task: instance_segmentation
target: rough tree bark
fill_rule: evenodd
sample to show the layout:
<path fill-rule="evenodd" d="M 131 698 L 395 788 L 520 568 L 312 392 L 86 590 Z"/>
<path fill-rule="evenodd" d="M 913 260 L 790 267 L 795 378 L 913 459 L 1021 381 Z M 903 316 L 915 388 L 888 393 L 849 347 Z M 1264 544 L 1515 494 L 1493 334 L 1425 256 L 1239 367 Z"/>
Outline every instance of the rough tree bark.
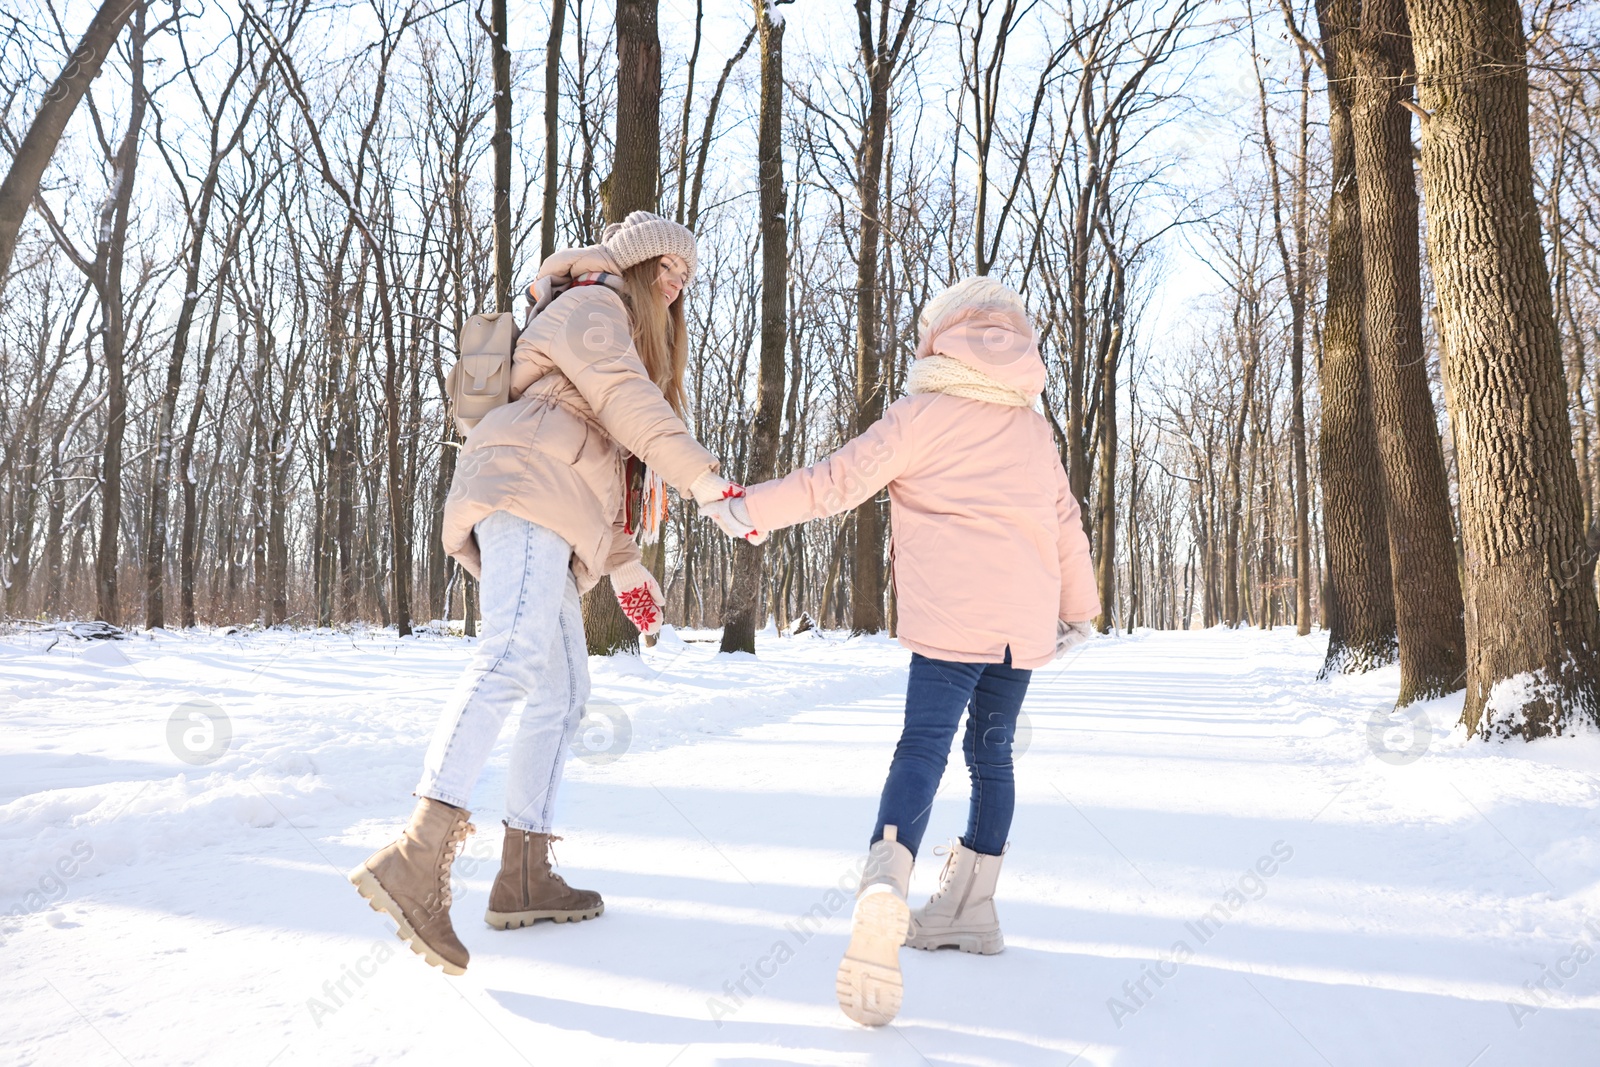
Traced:
<path fill-rule="evenodd" d="M 657 211 L 660 173 L 660 140 L 661 54 L 657 17 L 657 0 L 618 0 L 616 16 L 618 76 L 616 138 L 612 170 L 600 186 L 606 223 L 618 222 L 634 210 Z M 638 631 L 619 608 L 610 580 L 604 576 L 583 599 L 583 613 L 588 649 L 592 655 L 609 655 L 619 652 L 638 653 Z"/>
<path fill-rule="evenodd" d="M 1320 448 L 1328 570 L 1326 605 L 1329 642 L 1322 675 L 1364 672 L 1393 662 L 1397 654 L 1395 611 L 1375 428 L 1373 421 L 1362 322 L 1364 289 L 1358 188 L 1351 128 L 1349 71 L 1360 0 L 1317 0 L 1317 11 L 1328 77 L 1332 183 L 1328 228 L 1328 256 L 1321 373 L 1322 402 Z"/>
<path fill-rule="evenodd" d="M 23 221 L 66 126 L 92 81 L 98 74 L 128 18 L 138 4 L 138 0 L 105 0 L 61 72 L 46 92 L 40 108 L 16 152 L 0 190 L 0 291 L 4 288 Z"/>
<path fill-rule="evenodd" d="M 782 138 L 783 72 L 782 67 L 783 19 L 768 0 L 754 0 L 760 43 L 760 94 L 758 140 L 758 175 L 763 272 L 756 414 L 752 428 L 746 480 L 754 484 L 773 476 L 779 445 L 786 369 L 787 199 L 783 173 Z M 763 603 L 758 597 L 764 549 L 739 540 L 734 546 L 732 582 L 723 619 L 722 652 L 755 652 L 754 637 Z"/>
<path fill-rule="evenodd" d="M 661 131 L 659 116 L 661 92 L 661 49 L 658 32 L 657 0 L 618 0 L 616 16 L 618 73 L 616 139 L 612 171 L 601 185 L 606 222 L 617 222 L 634 210 L 656 210 L 658 203 Z"/>
<path fill-rule="evenodd" d="M 1453 692 L 1464 685 L 1465 642 L 1448 486 L 1428 379 L 1422 326 L 1419 211 L 1412 157 L 1411 114 L 1400 102 L 1410 100 L 1412 56 L 1403 0 L 1364 0 L 1353 56 L 1351 115 L 1361 219 L 1367 354 L 1384 487 L 1401 668 L 1400 705 Z"/>
<path fill-rule="evenodd" d="M 858 189 L 860 214 L 860 241 L 857 258 L 856 321 L 855 433 L 860 434 L 883 416 L 885 400 L 882 378 L 883 355 L 879 343 L 879 264 L 882 223 L 881 187 L 890 90 L 902 49 L 916 16 L 916 0 L 907 0 L 892 38 L 887 0 L 855 0 L 858 44 L 868 86 L 868 106 L 859 153 Z M 884 551 L 886 517 L 884 503 L 876 496 L 855 510 L 856 535 L 853 556 L 852 632 L 859 634 L 883 631 L 886 578 Z M 874 27 L 874 5 L 880 10 Z"/>
<path fill-rule="evenodd" d="M 1439 302 L 1444 370 L 1455 428 L 1466 577 L 1467 692 L 1462 722 L 1480 736 L 1537 738 L 1593 721 L 1600 701 L 1596 672 L 1596 606 L 1591 553 L 1585 542 L 1564 372 L 1532 179 L 1526 46 L 1519 5 L 1513 0 L 1409 0 L 1422 108 L 1422 174 L 1429 215 L 1428 239 Z"/>

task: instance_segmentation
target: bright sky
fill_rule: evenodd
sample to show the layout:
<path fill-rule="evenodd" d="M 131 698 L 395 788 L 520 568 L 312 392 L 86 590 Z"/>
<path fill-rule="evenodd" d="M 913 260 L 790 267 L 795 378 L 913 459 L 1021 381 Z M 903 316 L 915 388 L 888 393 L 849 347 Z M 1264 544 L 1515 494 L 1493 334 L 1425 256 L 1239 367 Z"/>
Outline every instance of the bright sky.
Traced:
<path fill-rule="evenodd" d="M 1216 187 L 1228 161 L 1241 150 L 1240 129 L 1254 125 L 1255 85 L 1243 34 L 1202 46 L 1200 42 L 1217 29 L 1240 25 L 1248 0 L 1220 0 L 1206 5 L 1189 37 L 1192 46 L 1174 62 L 1173 69 L 1191 70 L 1190 98 L 1153 142 L 1172 154 L 1179 183 L 1194 193 Z M 1162 279 L 1145 319 L 1145 338 L 1175 339 L 1190 329 L 1196 305 L 1219 288 L 1198 233 L 1179 234 L 1166 242 Z M 790 78 L 802 77 L 819 62 L 849 63 L 856 44 L 854 12 L 849 0 L 799 0 L 782 8 L 787 23 L 786 60 Z M 540 0 L 511 0 L 512 49 L 524 75 L 514 114 L 521 140 L 538 140 L 542 134 L 542 70 L 547 23 L 546 4 Z M 696 83 L 697 106 L 707 101 L 725 60 L 739 46 L 750 23 L 750 9 L 744 3 L 706 3 Z M 917 68 L 926 106 L 921 129 L 926 136 L 947 139 L 953 135 L 946 102 L 957 82 L 950 64 L 955 29 L 947 24 L 930 27 L 933 44 Z M 662 116 L 663 127 L 676 127 L 676 108 L 693 39 L 695 10 L 694 0 L 660 0 L 660 22 L 668 100 Z M 1055 19 L 1047 5 L 1039 3 L 1017 36 L 1007 69 L 1022 100 L 1031 90 L 1034 65 L 1029 54 Z M 754 143 L 752 103 L 735 84 L 723 112 L 724 144 L 735 159 Z M 1274 5 L 1261 22 L 1261 48 L 1270 58 L 1268 77 L 1288 75 L 1294 63 Z M 68 0 L 64 8 L 69 25 L 86 25 L 93 8 L 92 0 Z M 602 34 L 610 19 L 610 6 L 589 0 L 583 5 Z M 756 65 L 753 48 L 736 76 L 753 89 Z M 1157 201 L 1148 208 L 1153 218 L 1169 217 L 1174 205 Z M 924 10 L 948 17 L 950 0 L 936 0 Z M 576 12 L 568 2 L 568 51 L 571 56 Z M 20 17 L 43 30 L 43 15 L 31 10 Z M 96 87 L 99 94 L 112 95 L 118 88 L 103 77 Z M 1273 0 L 1249 0 L 1260 10 Z M 53 75 L 59 59 L 42 65 Z M 219 8 L 212 24 L 223 31 Z M 24 0 L 0 0 L 8 6 Z M 728 125 L 744 123 L 749 131 Z"/>

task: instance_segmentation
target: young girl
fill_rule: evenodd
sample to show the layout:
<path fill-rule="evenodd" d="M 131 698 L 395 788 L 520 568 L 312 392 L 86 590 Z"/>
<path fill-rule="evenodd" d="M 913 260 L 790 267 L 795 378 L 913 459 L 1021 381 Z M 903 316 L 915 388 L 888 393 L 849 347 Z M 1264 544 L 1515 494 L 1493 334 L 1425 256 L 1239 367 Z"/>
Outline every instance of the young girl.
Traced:
<path fill-rule="evenodd" d="M 889 487 L 892 522 L 891 564 L 897 600 L 899 639 L 912 653 L 903 730 L 885 783 L 847 951 L 837 975 L 837 998 L 847 1016 L 871 1026 L 892 1020 L 903 998 L 898 953 L 901 944 L 993 954 L 1004 948 L 993 897 L 1015 804 L 1011 744 L 1031 672 L 1087 638 L 1100 608 L 1079 508 L 1059 459 L 1049 422 L 1035 408 L 1047 375 L 1021 297 L 996 281 L 979 276 L 957 283 L 930 301 L 919 319 L 919 342 L 906 384 L 909 395 L 890 405 L 881 421 L 816 465 L 702 508 L 732 533 L 758 542 L 774 529 L 850 509 Z M 955 732 L 965 718 L 963 750 L 973 784 L 967 829 L 947 858 L 938 892 L 913 916 L 904 898 Z"/>
<path fill-rule="evenodd" d="M 465 440 L 446 505 L 443 538 L 445 549 L 480 579 L 483 635 L 442 713 L 425 761 L 411 823 L 398 838 L 351 872 L 350 879 L 373 908 L 391 916 L 414 951 L 452 975 L 464 974 L 469 956 L 450 923 L 450 867 L 468 833 L 470 794 L 510 709 L 525 700 L 510 758 L 502 865 L 491 892 L 486 919 L 496 929 L 520 927 L 546 917 L 561 922 L 594 918 L 604 910 L 599 893 L 571 888 L 550 867 L 551 820 L 564 762 L 588 697 L 587 651 L 578 597 L 607 574 L 625 611 L 643 634 L 659 631 L 665 597 L 641 559 L 629 488 L 640 483 L 637 457 L 663 480 L 706 504 L 739 490 L 717 475 L 718 461 L 694 440 L 681 420 L 687 347 L 681 292 L 694 275 L 697 245 L 690 230 L 642 210 L 607 228 L 600 245 L 557 253 L 540 266 L 537 309 L 515 348 L 510 403 L 487 415 Z"/>

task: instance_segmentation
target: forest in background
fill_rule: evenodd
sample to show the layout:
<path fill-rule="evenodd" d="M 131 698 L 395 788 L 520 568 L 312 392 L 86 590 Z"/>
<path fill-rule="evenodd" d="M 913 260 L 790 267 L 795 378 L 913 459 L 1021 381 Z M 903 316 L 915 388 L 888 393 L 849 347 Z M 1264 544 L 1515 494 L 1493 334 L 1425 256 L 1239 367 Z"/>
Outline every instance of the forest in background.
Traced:
<path fill-rule="evenodd" d="M 1416 27 L 1401 0 L 924 0 L 770 3 L 720 10 L 648 0 L 453 3 L 110 0 L 124 23 L 30 196 L 0 298 L 0 522 L 5 615 L 13 619 L 91 617 L 122 625 L 383 623 L 474 618 L 472 582 L 441 552 L 438 532 L 458 444 L 442 400 L 456 332 L 471 313 L 511 306 L 545 253 L 596 239 L 606 222 L 643 207 L 686 222 L 700 237 L 700 272 L 689 291 L 691 428 L 735 480 L 754 482 L 818 459 L 868 424 L 900 393 L 921 304 L 950 281 L 975 272 L 999 275 L 1028 299 L 1050 375 L 1044 400 L 1093 545 L 1107 628 L 1290 624 L 1330 628 L 1330 672 L 1402 661 L 1402 702 L 1468 687 L 1468 725 L 1533 736 L 1594 713 L 1595 387 L 1588 349 L 1600 340 L 1596 18 L 1576 3 L 1441 3 Z M 779 532 L 762 550 L 727 541 L 676 500 L 655 565 L 675 624 L 726 626 L 725 647 L 747 643 L 767 618 L 871 632 L 894 627 L 882 498 L 848 515 Z M 0 135 L 15 162 L 95 11 L 50 0 L 5 17 Z M 1518 219 L 1518 166 L 1531 178 L 1527 240 L 1501 240 L 1512 267 L 1485 272 L 1469 243 L 1491 211 Z M 594 649 L 626 648 L 635 640 L 602 586 L 585 607 Z M 1518 134 L 1475 141 L 1427 132 L 1469 122 Z"/>

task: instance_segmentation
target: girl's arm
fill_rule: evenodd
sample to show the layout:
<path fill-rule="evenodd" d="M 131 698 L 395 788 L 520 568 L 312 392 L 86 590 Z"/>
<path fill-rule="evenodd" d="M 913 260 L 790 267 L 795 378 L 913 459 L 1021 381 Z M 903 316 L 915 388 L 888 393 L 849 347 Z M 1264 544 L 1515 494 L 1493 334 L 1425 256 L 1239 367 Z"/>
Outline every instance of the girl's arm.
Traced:
<path fill-rule="evenodd" d="M 718 460 L 697 442 L 648 375 L 634 347 L 626 311 L 619 296 L 602 286 L 589 286 L 566 293 L 535 319 L 529 333 L 589 403 L 600 423 L 610 435 L 687 497 L 697 476 L 719 468 Z"/>
<path fill-rule="evenodd" d="M 796 471 L 783 478 L 746 488 L 743 502 L 751 523 L 762 534 L 791 525 L 852 509 L 875 494 L 907 469 L 913 457 L 912 419 L 904 399 L 890 406 L 882 419 L 828 457 L 809 467 Z"/>
<path fill-rule="evenodd" d="M 1058 618 L 1066 622 L 1091 621 L 1102 613 L 1088 540 L 1082 524 L 1080 506 L 1071 489 L 1070 482 L 1052 447 L 1050 451 L 1057 482 L 1058 539 L 1061 579 L 1060 610 Z"/>

